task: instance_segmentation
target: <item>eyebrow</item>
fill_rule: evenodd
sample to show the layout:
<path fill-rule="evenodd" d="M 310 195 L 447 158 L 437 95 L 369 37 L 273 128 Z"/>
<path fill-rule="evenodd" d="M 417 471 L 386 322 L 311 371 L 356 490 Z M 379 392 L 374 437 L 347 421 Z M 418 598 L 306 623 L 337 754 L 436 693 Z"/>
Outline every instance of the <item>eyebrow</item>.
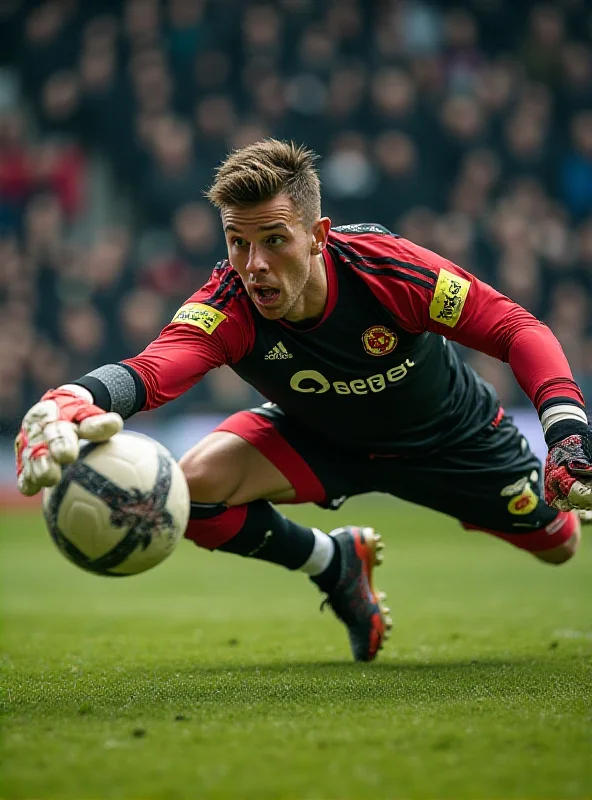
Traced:
<path fill-rule="evenodd" d="M 268 231 L 280 228 L 282 229 L 289 230 L 288 226 L 282 222 L 274 222 L 259 226 L 258 231 Z M 229 223 L 224 226 L 224 232 L 230 231 L 239 232 L 240 229 Z"/>

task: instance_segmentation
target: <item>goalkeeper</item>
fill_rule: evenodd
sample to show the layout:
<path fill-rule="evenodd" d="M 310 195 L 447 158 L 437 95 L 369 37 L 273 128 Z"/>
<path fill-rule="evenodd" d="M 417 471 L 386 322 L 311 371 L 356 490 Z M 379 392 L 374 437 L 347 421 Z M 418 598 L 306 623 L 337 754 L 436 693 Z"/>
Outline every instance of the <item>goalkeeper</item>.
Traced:
<path fill-rule="evenodd" d="M 27 496 L 59 481 L 61 466 L 76 458 L 78 437 L 105 440 L 136 412 L 156 408 L 187 391 L 209 371 L 226 363 L 270 401 L 260 407 L 233 414 L 180 459 L 191 491 L 191 518 L 185 535 L 199 546 L 272 562 L 308 574 L 347 628 L 355 660 L 373 660 L 392 624 L 382 595 L 373 586 L 373 568 L 380 559 L 380 538 L 372 529 L 350 526 L 327 533 L 292 522 L 277 510 L 276 504 L 311 502 L 334 509 L 350 496 L 373 491 L 387 493 L 458 518 L 465 528 L 486 531 L 548 563 L 559 564 L 574 556 L 580 539 L 579 517 L 572 509 L 592 509 L 592 442 L 583 399 L 559 344 L 549 329 L 518 305 L 447 260 L 372 223 L 332 228 L 330 220 L 321 216 L 320 186 L 312 152 L 285 142 L 266 140 L 233 152 L 218 169 L 208 197 L 220 211 L 229 257 L 215 267 L 208 283 L 188 299 L 157 339 L 136 357 L 103 366 L 65 386 L 49 391 L 25 416 L 17 441 L 18 489 Z M 460 360 L 449 339 L 507 362 L 538 412 L 549 449 L 542 496 L 542 466 L 501 406 L 493 388 Z"/>

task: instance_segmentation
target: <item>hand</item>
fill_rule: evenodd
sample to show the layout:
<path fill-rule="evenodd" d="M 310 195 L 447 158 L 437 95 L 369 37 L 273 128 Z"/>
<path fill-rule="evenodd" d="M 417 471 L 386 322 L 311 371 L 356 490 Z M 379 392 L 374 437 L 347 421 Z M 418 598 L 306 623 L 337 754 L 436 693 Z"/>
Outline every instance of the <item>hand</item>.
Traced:
<path fill-rule="evenodd" d="M 563 511 L 575 509 L 592 509 L 592 428 L 588 427 L 585 431 L 569 435 L 554 444 L 550 445 L 545 468 L 545 500 L 548 505 Z"/>
<path fill-rule="evenodd" d="M 84 389 L 80 394 L 63 387 L 45 393 L 39 402 L 30 409 L 23 419 L 20 431 L 15 440 L 17 482 L 19 491 L 26 496 L 34 495 L 44 486 L 55 486 L 61 479 L 61 466 L 74 462 L 79 455 L 79 437 L 96 442 L 105 441 L 122 429 L 124 422 L 118 413 L 106 412 L 84 397 Z"/>

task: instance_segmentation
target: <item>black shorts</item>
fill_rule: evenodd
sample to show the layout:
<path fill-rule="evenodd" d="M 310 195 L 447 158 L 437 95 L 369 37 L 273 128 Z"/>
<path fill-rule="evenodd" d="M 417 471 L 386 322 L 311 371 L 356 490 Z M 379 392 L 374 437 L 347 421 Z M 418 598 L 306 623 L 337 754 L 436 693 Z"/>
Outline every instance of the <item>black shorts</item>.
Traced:
<path fill-rule="evenodd" d="M 256 447 L 284 474 L 296 491 L 295 503 L 314 502 L 325 508 L 338 508 L 347 498 L 371 492 L 385 493 L 457 518 L 465 527 L 488 531 L 528 549 L 548 549 L 562 525 L 557 511 L 546 505 L 541 496 L 542 465 L 510 418 L 501 413 L 496 420 L 471 441 L 453 449 L 419 457 L 377 456 L 355 453 L 309 432 L 275 405 L 267 404 L 258 408 L 237 413 L 226 420 L 216 429 L 236 433 Z M 529 537 L 528 547 L 522 535 L 536 533 L 541 535 Z"/>

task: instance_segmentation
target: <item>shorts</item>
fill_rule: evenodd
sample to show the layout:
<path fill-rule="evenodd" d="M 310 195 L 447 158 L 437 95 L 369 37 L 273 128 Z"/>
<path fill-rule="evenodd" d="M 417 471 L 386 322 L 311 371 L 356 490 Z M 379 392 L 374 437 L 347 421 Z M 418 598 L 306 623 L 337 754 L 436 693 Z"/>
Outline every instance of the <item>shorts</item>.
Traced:
<path fill-rule="evenodd" d="M 541 496 L 542 465 L 509 417 L 500 412 L 494 421 L 477 436 L 455 448 L 420 456 L 377 455 L 354 453 L 309 431 L 275 405 L 270 403 L 257 408 L 236 413 L 220 424 L 215 430 L 235 433 L 254 446 L 285 475 L 297 493 L 293 503 L 313 502 L 324 508 L 338 508 L 347 498 L 371 492 L 385 493 L 446 514 L 459 520 L 467 528 L 487 531 L 522 548 L 534 551 L 548 549 L 562 542 L 559 530 L 569 515 L 561 514 L 545 504 Z"/>

